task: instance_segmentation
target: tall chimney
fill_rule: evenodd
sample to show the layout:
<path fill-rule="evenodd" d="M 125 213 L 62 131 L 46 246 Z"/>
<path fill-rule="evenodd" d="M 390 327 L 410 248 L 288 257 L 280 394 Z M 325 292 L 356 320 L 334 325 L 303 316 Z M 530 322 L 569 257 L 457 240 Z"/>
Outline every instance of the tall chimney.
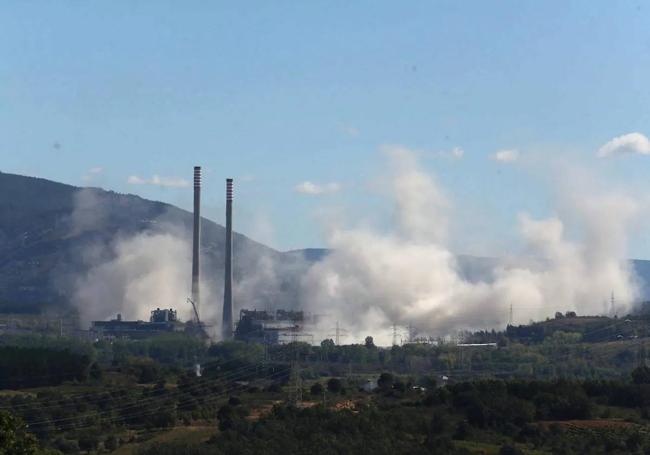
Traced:
<path fill-rule="evenodd" d="M 192 277 L 191 298 L 195 305 L 197 314 L 199 313 L 200 295 L 199 283 L 200 277 L 200 243 L 201 221 L 200 209 L 201 183 L 201 166 L 194 166 L 194 204 L 193 235 L 192 262 Z"/>
<path fill-rule="evenodd" d="M 232 214 L 233 192 L 233 179 L 229 177 L 226 181 L 226 232 L 225 255 L 224 297 L 222 327 L 222 339 L 227 340 L 231 339 L 233 334 L 233 315 L 232 292 L 232 248 L 233 244 L 232 231 Z"/>

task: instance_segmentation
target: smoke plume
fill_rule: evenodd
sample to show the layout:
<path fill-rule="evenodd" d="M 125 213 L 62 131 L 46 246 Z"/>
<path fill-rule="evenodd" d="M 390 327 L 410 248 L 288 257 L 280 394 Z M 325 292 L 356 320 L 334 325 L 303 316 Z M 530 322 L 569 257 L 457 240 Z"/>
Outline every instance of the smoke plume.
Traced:
<path fill-rule="evenodd" d="M 358 341 L 369 334 L 386 343 L 390 325 L 414 325 L 421 331 L 436 335 L 445 335 L 460 329 L 503 328 L 507 322 L 510 304 L 515 308 L 515 322 L 522 323 L 551 316 L 557 311 L 574 310 L 581 314 L 602 314 L 604 300 L 614 293 L 622 313 L 637 299 L 638 287 L 634 276 L 624 259 L 629 225 L 640 210 L 631 198 L 607 194 L 601 197 L 587 192 L 573 194 L 561 201 L 572 219 L 570 236 L 566 218 L 560 214 L 546 219 L 535 219 L 524 213 L 519 216 L 518 231 L 525 246 L 525 254 L 520 259 L 497 265 L 490 280 L 471 282 L 462 276 L 455 256 L 448 247 L 451 204 L 433 177 L 419 167 L 415 154 L 404 148 L 393 148 L 387 151 L 392 172 L 386 182 L 395 206 L 395 221 L 392 231 L 388 234 L 367 228 L 336 226 L 329 233 L 329 243 L 332 253 L 311 268 L 303 280 L 304 298 L 314 312 L 326 312 L 331 320 L 343 320 Z"/>
<path fill-rule="evenodd" d="M 77 290 L 75 297 L 83 321 L 103 320 L 121 313 L 126 319 L 139 320 L 148 320 L 150 311 L 156 307 L 165 308 L 184 309 L 184 318 L 191 316 L 185 303 L 190 285 L 190 277 L 189 273 L 191 261 L 190 255 L 191 249 L 187 241 L 168 233 L 142 232 L 131 237 L 115 240 L 109 247 L 112 258 L 93 266 L 77 283 Z"/>
<path fill-rule="evenodd" d="M 119 313 L 126 319 L 149 321 L 150 311 L 156 308 L 174 308 L 182 320 L 193 319 L 192 307 L 188 302 L 191 278 L 191 233 L 180 217 L 180 211 L 157 213 L 153 219 L 148 219 L 146 210 L 140 205 L 140 200 L 105 192 L 99 189 L 85 188 L 75 194 L 74 209 L 70 216 L 68 236 L 74 238 L 79 247 L 78 267 L 59 280 L 71 290 L 71 298 L 78 310 L 82 323 L 86 325 L 92 321 L 113 318 Z M 202 301 L 211 302 L 215 293 L 213 282 L 203 275 L 201 279 Z M 215 305 L 205 304 L 201 310 L 203 320 L 216 320 Z M 206 269 L 215 267 L 209 256 L 201 259 Z"/>

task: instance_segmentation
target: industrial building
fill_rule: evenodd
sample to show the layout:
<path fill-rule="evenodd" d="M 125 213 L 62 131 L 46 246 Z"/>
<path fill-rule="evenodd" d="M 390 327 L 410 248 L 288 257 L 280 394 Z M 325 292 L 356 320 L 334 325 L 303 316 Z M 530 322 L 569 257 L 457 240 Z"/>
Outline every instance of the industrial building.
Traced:
<path fill-rule="evenodd" d="M 148 322 L 140 320 L 134 321 L 127 321 L 123 320 L 121 314 L 117 315 L 116 319 L 105 321 L 93 321 L 91 327 L 91 331 L 94 337 L 100 339 L 120 339 L 124 338 L 135 339 L 147 338 L 165 333 L 183 332 L 187 330 L 188 326 L 178 320 L 176 311 L 172 309 L 163 309 L 157 308 L 151 312 L 150 320 Z"/>
<path fill-rule="evenodd" d="M 309 322 L 302 311 L 293 311 L 280 309 L 274 312 L 269 311 L 251 310 L 241 309 L 240 315 L 235 332 L 235 339 L 241 341 L 262 343 L 265 344 L 286 344 L 291 342 L 302 341 L 312 342 L 311 335 L 304 332 L 305 325 Z"/>
<path fill-rule="evenodd" d="M 201 231 L 201 167 L 195 165 L 193 179 L 194 184 L 192 253 L 191 288 L 188 303 L 192 306 L 194 318 L 186 323 L 179 322 L 176 311 L 169 309 L 155 309 L 152 313 L 149 321 L 124 321 L 119 314 L 116 319 L 108 321 L 92 321 L 91 332 L 96 338 L 141 338 L 169 332 L 183 332 L 208 340 L 206 326 L 200 317 L 202 306 L 205 302 L 201 302 L 200 281 L 201 268 L 200 263 Z M 229 177 L 226 181 L 226 225 L 224 277 L 224 288 L 221 338 L 225 340 L 232 339 L 233 335 L 233 284 L 232 267 L 233 245 L 233 179 Z"/>

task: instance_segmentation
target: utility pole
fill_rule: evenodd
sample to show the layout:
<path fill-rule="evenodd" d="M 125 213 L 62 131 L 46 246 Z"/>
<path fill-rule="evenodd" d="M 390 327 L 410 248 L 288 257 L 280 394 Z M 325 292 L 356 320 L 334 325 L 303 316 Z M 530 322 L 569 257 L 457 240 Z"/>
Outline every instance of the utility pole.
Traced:
<path fill-rule="evenodd" d="M 335 334 L 335 343 L 337 346 L 340 345 L 340 331 L 339 322 L 337 319 L 336 323 Z"/>
<path fill-rule="evenodd" d="M 292 383 L 289 402 L 295 406 L 298 406 L 299 403 L 302 402 L 302 386 L 300 374 L 300 369 L 297 361 L 292 365 Z"/>
<path fill-rule="evenodd" d="M 464 334 L 462 331 L 458 331 L 456 335 L 456 348 L 458 355 L 458 361 L 460 368 L 461 372 L 462 371 L 464 364 L 464 357 L 463 346 L 461 346 L 464 342 L 465 339 Z"/>
<path fill-rule="evenodd" d="M 392 345 L 395 346 L 397 345 L 397 328 L 396 324 L 393 324 L 392 329 Z"/>
<path fill-rule="evenodd" d="M 292 384 L 290 387 L 289 402 L 295 406 L 297 406 L 302 400 L 302 387 L 300 373 L 299 360 L 299 356 L 297 344 L 297 334 L 294 329 L 292 333 L 292 344 L 294 352 L 291 367 L 292 380 Z"/>

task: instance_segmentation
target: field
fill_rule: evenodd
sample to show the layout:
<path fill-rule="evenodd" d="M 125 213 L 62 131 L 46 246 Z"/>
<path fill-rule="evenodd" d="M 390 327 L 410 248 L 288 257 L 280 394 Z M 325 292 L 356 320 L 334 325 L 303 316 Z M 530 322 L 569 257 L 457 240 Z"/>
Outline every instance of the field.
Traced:
<path fill-rule="evenodd" d="M 219 429 L 215 426 L 205 426 L 193 425 L 191 426 L 181 426 L 170 429 L 147 432 L 137 435 L 138 442 L 128 443 L 111 453 L 115 455 L 137 455 L 138 451 L 148 447 L 155 443 L 172 443 L 176 444 L 183 443 L 193 444 L 197 443 L 203 443 L 209 440 Z"/>

